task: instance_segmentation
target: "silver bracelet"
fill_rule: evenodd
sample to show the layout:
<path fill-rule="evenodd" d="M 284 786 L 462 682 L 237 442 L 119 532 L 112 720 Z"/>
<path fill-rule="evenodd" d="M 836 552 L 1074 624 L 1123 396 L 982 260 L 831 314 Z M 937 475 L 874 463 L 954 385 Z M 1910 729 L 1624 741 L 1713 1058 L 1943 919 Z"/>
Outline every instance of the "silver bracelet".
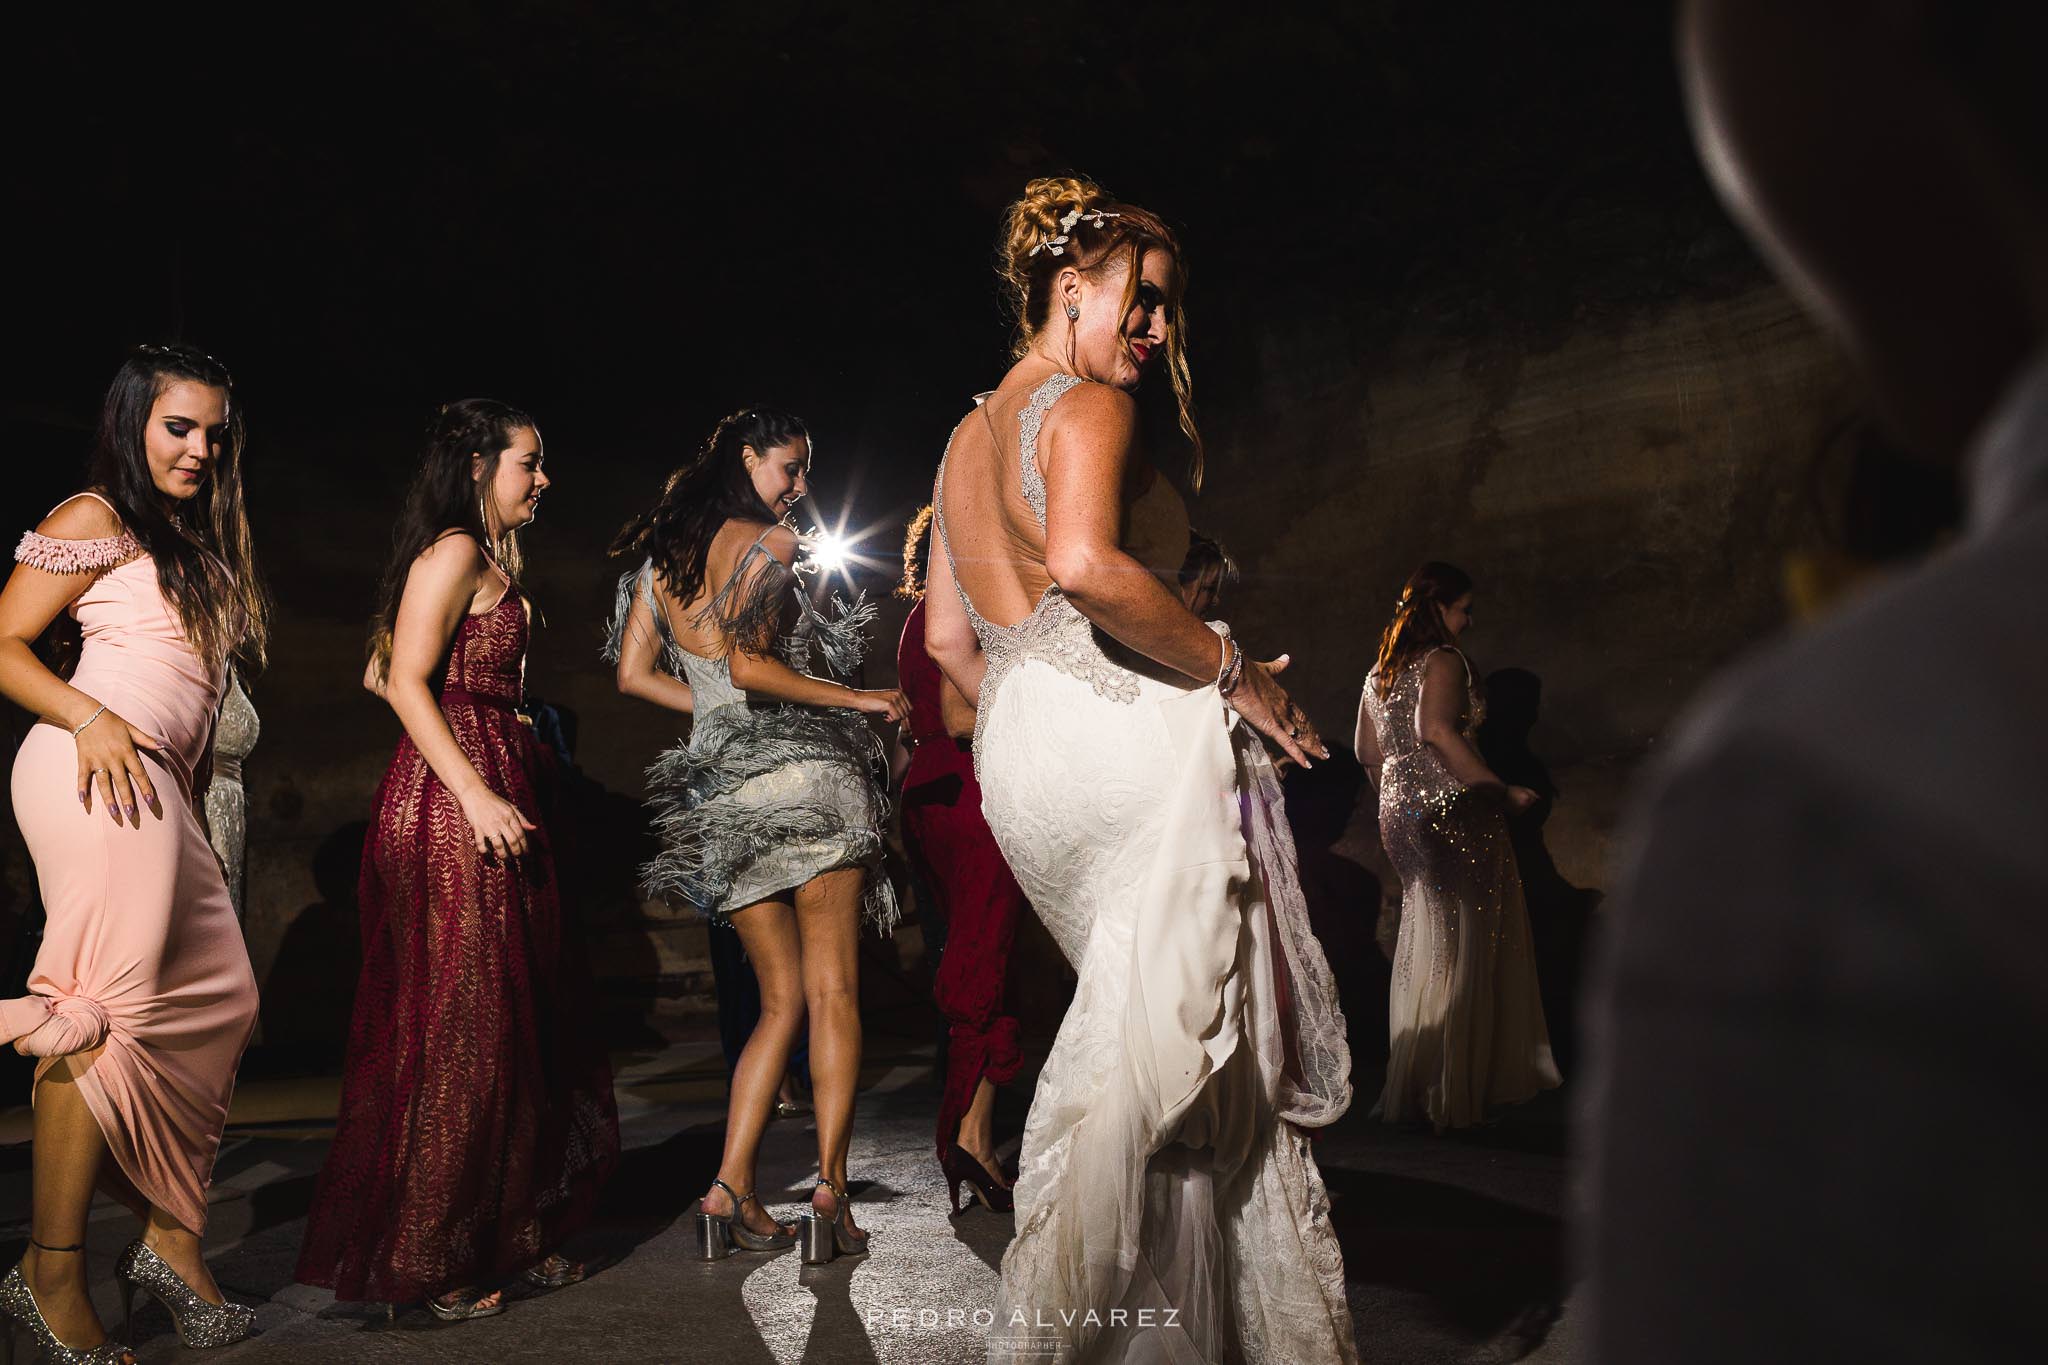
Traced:
<path fill-rule="evenodd" d="M 94 713 L 84 722 L 70 731 L 71 736 L 75 738 L 80 734 L 103 714 L 108 710 L 107 705 L 102 703 Z"/>
<path fill-rule="evenodd" d="M 1220 695 L 1227 698 L 1234 692 L 1241 679 L 1243 666 L 1243 650 L 1232 636 L 1224 635 L 1224 657 L 1219 669 L 1216 686 Z"/>

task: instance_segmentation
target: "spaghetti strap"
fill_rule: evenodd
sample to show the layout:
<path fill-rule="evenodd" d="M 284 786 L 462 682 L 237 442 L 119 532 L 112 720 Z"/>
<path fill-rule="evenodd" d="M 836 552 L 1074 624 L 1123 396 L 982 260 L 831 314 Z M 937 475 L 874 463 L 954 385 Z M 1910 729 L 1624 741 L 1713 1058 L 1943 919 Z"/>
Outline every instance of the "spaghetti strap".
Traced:
<path fill-rule="evenodd" d="M 755 539 L 737 561 L 723 588 L 718 596 L 723 596 L 743 577 L 756 554 L 760 554 L 780 564 L 779 556 L 765 546 L 766 539 L 778 528 L 786 529 L 781 522 L 770 522 Z"/>
<path fill-rule="evenodd" d="M 779 631 L 784 612 L 794 606 L 800 610 L 805 598 L 796 587 L 798 571 L 765 546 L 765 540 L 783 523 L 771 521 L 739 557 L 726 580 L 691 619 L 693 624 L 713 627 L 730 642 L 771 640 Z M 749 571 L 757 555 L 766 561 L 766 566 L 750 580 Z"/>
<path fill-rule="evenodd" d="M 1468 688 L 1476 679 L 1476 674 L 1469 658 L 1455 645 L 1441 645 L 1436 648 L 1441 651 L 1452 653 L 1457 656 L 1464 668 L 1467 676 Z"/>
<path fill-rule="evenodd" d="M 1047 527 L 1047 497 L 1043 477 L 1037 465 L 1037 447 L 1045 413 L 1067 392 L 1086 381 L 1063 371 L 1049 375 L 1032 388 L 1019 412 L 1019 491 L 1043 530 Z M 934 485 L 935 531 L 945 552 L 957 592 L 985 649 L 997 631 L 1016 627 L 998 628 L 977 611 L 961 580 L 945 526 L 944 489 L 946 467 L 961 425 L 972 418 L 964 417 L 948 441 Z M 995 390 L 976 395 L 974 400 L 988 425 L 998 464 L 1004 447 L 990 407 Z"/>
<path fill-rule="evenodd" d="M 646 571 L 646 592 L 650 608 L 659 608 L 661 628 L 669 645 L 680 648 L 670 612 L 666 594 L 659 591 L 658 575 L 653 572 L 651 556 Z"/>
<path fill-rule="evenodd" d="M 120 519 L 119 509 L 106 496 L 92 489 L 82 489 L 67 497 L 51 508 L 46 517 L 76 498 L 81 496 L 91 498 L 99 502 Z"/>

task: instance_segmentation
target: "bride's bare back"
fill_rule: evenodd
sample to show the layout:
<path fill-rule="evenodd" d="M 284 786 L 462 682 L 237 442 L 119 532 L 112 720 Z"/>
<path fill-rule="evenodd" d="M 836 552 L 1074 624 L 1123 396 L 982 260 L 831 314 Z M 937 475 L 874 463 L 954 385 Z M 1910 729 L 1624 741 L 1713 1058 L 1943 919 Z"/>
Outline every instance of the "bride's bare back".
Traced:
<path fill-rule="evenodd" d="M 978 612 L 991 623 L 1009 628 L 1027 616 L 1053 581 L 1046 567 L 1046 535 L 1022 493 L 1016 427 L 1018 414 L 1033 389 L 1010 379 L 998 390 L 984 397 L 958 426 L 948 447 L 941 513 L 957 579 Z M 998 440 L 998 431 L 1012 432 L 1009 441 Z"/>
<path fill-rule="evenodd" d="M 738 644 L 756 645 L 729 639 L 721 623 L 705 610 L 728 582 L 757 542 L 786 566 L 793 561 L 797 543 L 795 534 L 787 528 L 736 518 L 726 521 L 714 537 L 706 555 L 702 585 L 687 603 L 675 601 L 657 578 L 658 603 L 668 609 L 670 628 L 680 646 L 701 658 L 716 659 L 727 657 Z M 758 573 L 769 567 L 763 562 L 753 570 Z"/>
<path fill-rule="evenodd" d="M 1053 580 L 1047 566 L 1047 533 L 1024 496 L 1019 417 L 1044 383 L 1044 375 L 1022 380 L 1015 370 L 958 425 L 948 449 L 941 510 L 956 577 L 977 611 L 990 622 L 1007 629 L 1029 615 Z M 1117 543 L 1170 587 L 1188 548 L 1187 510 L 1177 491 L 1145 461 L 1138 459 L 1122 492 Z M 1039 444 L 1041 466 L 1046 445 L 1057 437 L 1059 407 L 1057 401 L 1043 413 Z"/>

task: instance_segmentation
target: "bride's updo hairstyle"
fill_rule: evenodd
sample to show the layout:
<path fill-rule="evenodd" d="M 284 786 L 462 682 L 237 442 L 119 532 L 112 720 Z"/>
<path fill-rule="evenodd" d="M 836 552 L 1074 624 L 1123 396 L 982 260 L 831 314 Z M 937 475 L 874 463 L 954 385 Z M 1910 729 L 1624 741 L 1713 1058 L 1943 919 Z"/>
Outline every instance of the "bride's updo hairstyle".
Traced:
<path fill-rule="evenodd" d="M 1007 211 L 999 253 L 999 267 L 1018 326 L 1012 356 L 1019 359 L 1046 328 L 1053 310 L 1052 283 L 1062 269 L 1070 266 L 1096 282 L 1122 270 L 1125 284 L 1120 316 L 1126 319 L 1137 304 L 1143 257 L 1148 250 L 1162 249 L 1171 259 L 1167 304 L 1166 363 L 1178 408 L 1179 427 L 1193 446 L 1191 478 L 1199 491 L 1203 469 L 1203 445 L 1192 412 L 1191 381 L 1185 348 L 1184 296 L 1187 276 L 1180 245 L 1170 226 L 1149 210 L 1119 201 L 1085 177 L 1034 178 Z"/>

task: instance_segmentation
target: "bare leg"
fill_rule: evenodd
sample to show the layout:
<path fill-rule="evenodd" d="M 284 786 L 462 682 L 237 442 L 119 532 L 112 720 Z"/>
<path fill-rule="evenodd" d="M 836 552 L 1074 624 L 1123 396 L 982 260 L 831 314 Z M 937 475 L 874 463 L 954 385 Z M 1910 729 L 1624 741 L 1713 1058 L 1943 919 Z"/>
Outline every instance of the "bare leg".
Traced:
<path fill-rule="evenodd" d="M 821 1177 L 845 1189 L 852 1120 L 862 1049 L 862 1028 L 858 1005 L 857 959 L 860 898 L 867 873 L 862 868 L 847 868 L 820 875 L 797 892 L 796 919 L 802 942 L 803 987 L 810 1014 L 813 1097 Z M 828 1215 L 836 1211 L 837 1200 L 828 1190 L 814 1192 L 814 1209 Z M 849 1209 L 848 1228 L 858 1232 Z"/>
<path fill-rule="evenodd" d="M 961 1120 L 957 1140 L 962 1149 L 977 1160 L 1001 1187 L 1010 1188 L 994 1151 L 992 1120 L 996 1086 L 984 1075 L 978 1084 L 973 1101 Z"/>
<path fill-rule="evenodd" d="M 97 1050 L 58 1059 L 36 1087 L 33 1122 L 31 1238 L 44 1247 L 83 1247 L 91 1199 L 108 1146 L 75 1081 L 99 1054 Z M 78 1349 L 90 1349 L 108 1338 L 91 1304 L 87 1288 L 86 1259 L 83 1250 L 50 1252 L 31 1244 L 22 1261 L 22 1273 L 44 1317 L 62 1344 Z"/>
<path fill-rule="evenodd" d="M 801 949 L 793 910 L 785 903 L 767 900 L 734 913 L 732 920 L 759 982 L 761 1013 L 734 1069 L 719 1178 L 743 1197 L 755 1188 L 759 1142 L 788 1067 L 789 1056 L 804 1015 Z M 757 1201 L 737 1211 L 745 1227 L 762 1234 L 784 1231 Z M 703 1211 L 723 1216 L 734 1213 L 731 1197 L 715 1186 L 703 1196 Z"/>
<path fill-rule="evenodd" d="M 146 1245 L 169 1265 L 201 1298 L 210 1303 L 221 1304 L 224 1299 L 204 1259 L 199 1235 L 179 1224 L 173 1216 L 160 1208 L 150 1207 L 143 1239 Z"/>

